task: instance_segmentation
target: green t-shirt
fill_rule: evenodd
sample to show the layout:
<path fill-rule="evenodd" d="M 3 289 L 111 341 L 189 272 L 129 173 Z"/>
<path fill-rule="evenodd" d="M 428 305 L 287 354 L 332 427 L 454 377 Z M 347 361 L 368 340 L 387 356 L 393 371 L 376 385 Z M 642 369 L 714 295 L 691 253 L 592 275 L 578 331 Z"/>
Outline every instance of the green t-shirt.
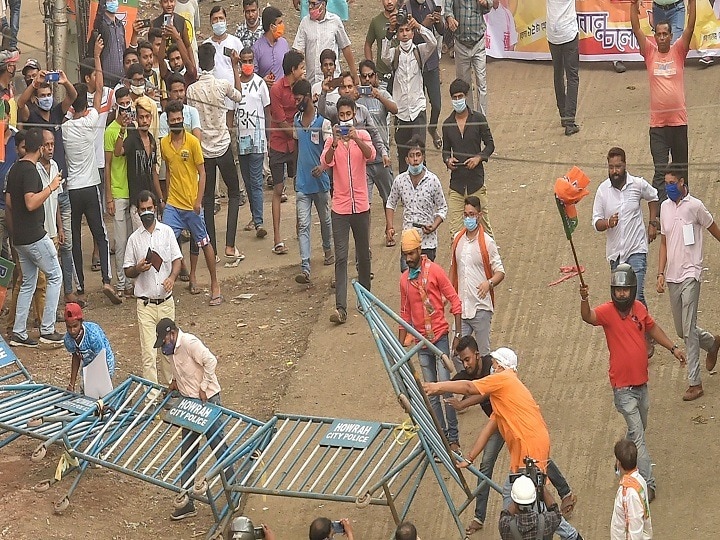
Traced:
<path fill-rule="evenodd" d="M 129 192 L 127 174 L 127 161 L 125 156 L 117 157 L 113 155 L 111 165 L 111 191 L 114 199 L 129 199 Z M 104 133 L 104 152 L 114 152 L 115 144 L 118 137 L 121 127 L 117 120 L 114 120 L 106 129 Z"/>
<path fill-rule="evenodd" d="M 376 56 L 376 68 L 379 75 L 384 75 L 391 72 L 390 67 L 381 60 L 381 55 L 382 41 L 385 37 L 390 20 L 385 17 L 384 12 L 382 12 L 374 17 L 371 21 L 366 38 L 366 43 L 371 45 L 375 44 L 377 49 Z"/>

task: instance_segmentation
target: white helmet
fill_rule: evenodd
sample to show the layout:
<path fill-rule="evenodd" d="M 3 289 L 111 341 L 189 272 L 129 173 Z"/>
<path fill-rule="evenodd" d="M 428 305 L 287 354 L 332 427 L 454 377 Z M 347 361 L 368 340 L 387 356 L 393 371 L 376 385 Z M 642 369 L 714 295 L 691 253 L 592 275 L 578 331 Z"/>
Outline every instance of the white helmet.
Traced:
<path fill-rule="evenodd" d="M 522 475 L 513 482 L 511 492 L 511 499 L 519 505 L 532 505 L 536 500 L 537 493 L 536 488 L 533 482 L 529 477 Z"/>

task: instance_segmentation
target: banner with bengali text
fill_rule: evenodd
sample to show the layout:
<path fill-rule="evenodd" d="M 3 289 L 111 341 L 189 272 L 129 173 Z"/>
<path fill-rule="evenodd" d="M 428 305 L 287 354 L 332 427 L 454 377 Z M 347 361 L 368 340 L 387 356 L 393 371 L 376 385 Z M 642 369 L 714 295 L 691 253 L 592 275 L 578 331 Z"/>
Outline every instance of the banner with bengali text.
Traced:
<path fill-rule="evenodd" d="M 495 58 L 550 60 L 550 55 L 546 35 L 546 0 L 499 0 L 498 6 L 487 14 L 486 48 L 488 56 Z M 636 40 L 631 28 L 630 19 L 630 0 L 576 0 L 580 39 L 579 46 L 581 60 L 590 61 L 629 60 L 641 61 Z M 697 18 L 689 56 L 720 55 L 720 0 L 697 0 Z M 652 1 L 645 0 L 641 3 L 640 16 L 641 27 L 646 35 L 652 36 Z"/>

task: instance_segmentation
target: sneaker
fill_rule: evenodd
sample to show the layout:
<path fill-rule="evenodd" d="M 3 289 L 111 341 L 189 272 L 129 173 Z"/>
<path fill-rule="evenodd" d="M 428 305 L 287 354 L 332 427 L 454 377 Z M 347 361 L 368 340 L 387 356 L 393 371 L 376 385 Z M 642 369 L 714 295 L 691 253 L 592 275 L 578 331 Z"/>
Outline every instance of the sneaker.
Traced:
<path fill-rule="evenodd" d="M 39 339 L 40 343 L 58 345 L 63 343 L 64 339 L 64 335 L 63 335 L 55 331 L 50 334 L 41 334 Z"/>
<path fill-rule="evenodd" d="M 341 308 L 336 308 L 335 312 L 330 316 L 330 321 L 336 324 L 342 324 L 346 323 L 347 319 L 347 313 L 345 309 Z"/>
<path fill-rule="evenodd" d="M 29 336 L 23 339 L 17 333 L 12 333 L 11 337 L 9 342 L 10 346 L 19 346 L 31 348 L 35 348 L 38 347 L 38 341 L 31 338 Z"/>
<path fill-rule="evenodd" d="M 580 131 L 580 127 L 573 123 L 571 123 L 566 125 L 565 130 L 565 135 L 568 136 L 574 135 Z"/>
<path fill-rule="evenodd" d="M 193 502 L 189 501 L 184 507 L 174 510 L 171 514 L 170 519 L 174 521 L 179 521 L 183 519 L 196 516 L 197 512 Z"/>
<path fill-rule="evenodd" d="M 616 73 L 623 73 L 626 71 L 626 67 L 622 61 L 617 60 L 613 62 L 613 67 Z"/>
<path fill-rule="evenodd" d="M 311 282 L 310 276 L 309 272 L 305 271 L 303 271 L 303 272 L 295 276 L 295 282 L 299 284 L 310 284 Z"/>
<path fill-rule="evenodd" d="M 692 401 L 699 398 L 704 395 L 704 392 L 701 384 L 689 386 L 683 396 L 683 401 Z"/>

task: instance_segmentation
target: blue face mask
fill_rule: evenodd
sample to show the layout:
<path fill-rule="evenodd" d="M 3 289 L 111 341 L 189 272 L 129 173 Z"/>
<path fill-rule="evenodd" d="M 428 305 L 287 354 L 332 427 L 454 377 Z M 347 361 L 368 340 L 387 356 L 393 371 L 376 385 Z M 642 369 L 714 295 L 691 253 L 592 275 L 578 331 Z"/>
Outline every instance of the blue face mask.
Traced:
<path fill-rule="evenodd" d="M 176 345 L 175 341 L 172 341 L 168 343 L 163 343 L 162 347 L 161 348 L 162 353 L 167 356 L 174 354 L 175 346 Z"/>
<path fill-rule="evenodd" d="M 462 99 L 452 100 L 452 106 L 455 112 L 458 113 L 462 113 L 466 108 L 467 107 L 465 98 L 460 98 Z"/>
<path fill-rule="evenodd" d="M 475 230 L 478 226 L 478 222 L 476 217 L 464 217 L 463 219 L 463 223 L 466 229 L 471 232 Z"/>
<path fill-rule="evenodd" d="M 108 0 L 106 4 L 106 10 L 110 13 L 114 14 L 118 11 L 119 5 L 119 1 L 117 0 Z"/>
<path fill-rule="evenodd" d="M 420 274 L 421 268 L 419 265 L 417 268 L 409 268 L 409 279 L 413 280 L 418 278 Z"/>
<path fill-rule="evenodd" d="M 212 24 L 212 29 L 213 33 L 217 36 L 221 36 L 225 34 L 227 30 L 227 22 L 225 21 L 220 21 Z"/>
<path fill-rule="evenodd" d="M 47 97 L 42 97 L 38 98 L 38 107 L 43 110 L 46 111 L 52 110 L 51 109 L 53 105 L 53 97 L 51 96 L 45 96 Z"/>
<path fill-rule="evenodd" d="M 677 184 L 673 183 L 674 184 L 666 184 L 665 188 L 667 196 L 674 202 L 678 202 L 683 196 Z"/>
<path fill-rule="evenodd" d="M 416 176 L 422 173 L 422 172 L 424 168 L 424 164 L 422 163 L 418 165 L 408 165 L 408 171 L 410 175 Z"/>

